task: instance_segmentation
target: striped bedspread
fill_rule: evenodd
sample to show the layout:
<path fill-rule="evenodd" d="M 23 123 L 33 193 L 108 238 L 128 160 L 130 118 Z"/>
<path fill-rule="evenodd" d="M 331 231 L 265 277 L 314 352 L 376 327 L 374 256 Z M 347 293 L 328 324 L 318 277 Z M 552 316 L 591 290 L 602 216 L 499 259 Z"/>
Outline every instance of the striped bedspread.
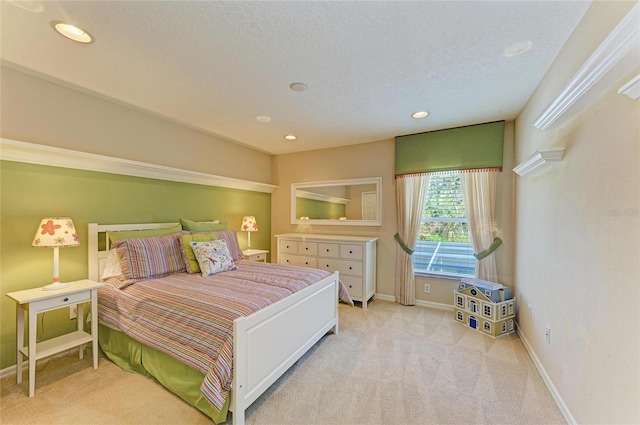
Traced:
<path fill-rule="evenodd" d="M 206 277 L 196 274 L 179 273 L 162 278 L 139 282 L 121 289 L 108 284 L 99 290 L 98 303 L 99 322 L 118 330 L 143 343 L 166 353 L 189 366 L 202 372 L 206 376 L 200 389 L 204 396 L 217 410 L 221 410 L 231 387 L 233 344 L 233 319 L 242 316 L 247 316 L 300 290 L 330 275 L 327 271 L 285 265 L 251 262 L 242 260 L 237 262 L 238 269 Z M 340 298 L 350 303 L 350 298 L 344 286 L 340 285 Z"/>

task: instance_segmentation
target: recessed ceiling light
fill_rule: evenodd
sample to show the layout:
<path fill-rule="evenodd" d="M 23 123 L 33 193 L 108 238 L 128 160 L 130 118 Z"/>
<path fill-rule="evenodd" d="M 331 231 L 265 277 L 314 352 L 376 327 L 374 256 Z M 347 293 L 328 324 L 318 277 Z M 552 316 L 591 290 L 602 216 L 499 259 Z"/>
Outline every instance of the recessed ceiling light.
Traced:
<path fill-rule="evenodd" d="M 93 36 L 86 31 L 78 27 L 71 24 L 66 23 L 62 21 L 52 21 L 51 25 L 57 32 L 65 37 L 77 42 L 88 44 L 94 42 Z"/>
<path fill-rule="evenodd" d="M 533 42 L 529 40 L 525 40 L 514 44 L 510 46 L 503 51 L 502 55 L 506 57 L 511 57 L 519 55 L 524 53 L 529 50 L 532 46 Z"/>
<path fill-rule="evenodd" d="M 257 121 L 262 122 L 270 122 L 271 120 L 271 118 L 267 116 L 257 116 L 256 119 Z"/>
<path fill-rule="evenodd" d="M 307 85 L 303 83 L 299 82 L 294 82 L 289 85 L 290 89 L 297 92 L 301 92 L 307 90 Z"/>
<path fill-rule="evenodd" d="M 418 112 L 414 112 L 411 116 L 415 119 L 419 119 L 427 117 L 429 114 L 429 112 L 427 111 L 416 111 Z"/>
<path fill-rule="evenodd" d="M 297 139 L 298 138 L 294 135 L 290 134 L 289 135 L 285 135 L 284 138 L 287 140 L 292 141 Z"/>

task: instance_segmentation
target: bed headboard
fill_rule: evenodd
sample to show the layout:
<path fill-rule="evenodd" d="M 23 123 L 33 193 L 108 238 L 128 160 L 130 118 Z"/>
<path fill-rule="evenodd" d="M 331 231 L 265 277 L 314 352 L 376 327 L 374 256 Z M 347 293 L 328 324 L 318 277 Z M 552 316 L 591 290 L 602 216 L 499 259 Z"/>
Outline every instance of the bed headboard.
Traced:
<path fill-rule="evenodd" d="M 115 224 L 109 225 L 94 223 L 88 223 L 88 268 L 89 274 L 88 278 L 95 281 L 101 281 L 101 279 L 109 249 L 109 241 L 105 234 L 105 246 L 103 250 L 100 250 L 99 241 L 99 235 L 108 231 L 129 231 L 155 229 L 173 227 L 181 223 L 172 222 L 174 223 L 154 223 L 132 224 Z"/>

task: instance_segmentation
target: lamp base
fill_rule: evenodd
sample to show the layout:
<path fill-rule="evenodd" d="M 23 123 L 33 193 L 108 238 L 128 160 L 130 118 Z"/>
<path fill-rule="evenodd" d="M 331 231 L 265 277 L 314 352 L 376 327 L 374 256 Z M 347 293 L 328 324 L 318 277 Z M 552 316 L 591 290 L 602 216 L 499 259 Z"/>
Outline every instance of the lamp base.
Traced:
<path fill-rule="evenodd" d="M 42 287 L 42 290 L 47 291 L 51 291 L 58 290 L 66 288 L 70 286 L 68 283 L 55 282 L 48 285 Z"/>

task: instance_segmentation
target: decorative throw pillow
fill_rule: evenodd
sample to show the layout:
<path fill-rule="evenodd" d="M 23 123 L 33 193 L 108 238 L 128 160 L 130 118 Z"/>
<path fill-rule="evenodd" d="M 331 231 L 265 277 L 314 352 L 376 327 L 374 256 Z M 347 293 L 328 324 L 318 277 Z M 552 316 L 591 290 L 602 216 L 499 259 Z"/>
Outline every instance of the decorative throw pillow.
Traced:
<path fill-rule="evenodd" d="M 181 234 L 183 255 L 187 273 L 200 273 L 201 271 L 197 260 L 190 244 L 192 242 L 205 242 L 219 239 L 215 233 L 193 233 L 189 234 Z"/>
<path fill-rule="evenodd" d="M 209 222 L 197 222 L 180 218 L 180 222 L 183 230 L 191 231 L 204 232 L 210 232 L 228 229 L 228 222 L 221 222 L 217 220 Z"/>
<path fill-rule="evenodd" d="M 234 261 L 243 260 L 243 254 L 241 249 L 240 249 L 237 237 L 237 230 L 226 230 L 224 231 L 216 231 L 215 233 L 220 240 L 225 240 L 228 249 Z"/>
<path fill-rule="evenodd" d="M 139 238 L 157 236 L 166 235 L 180 232 L 182 229 L 181 225 L 177 224 L 175 226 L 166 228 L 138 230 L 106 232 L 111 242 L 115 242 L 120 240 L 134 238 Z"/>
<path fill-rule="evenodd" d="M 221 272 L 235 270 L 236 266 L 229 252 L 225 240 L 212 240 L 214 241 L 202 242 L 192 242 L 190 243 L 199 265 L 202 276 L 210 276 Z"/>
<path fill-rule="evenodd" d="M 103 281 L 114 277 L 119 278 L 122 274 L 121 268 L 116 249 L 110 249 L 108 254 L 103 272 L 101 277 Z"/>
<path fill-rule="evenodd" d="M 158 278 L 185 271 L 185 265 L 182 255 L 180 234 L 175 234 L 142 238 L 125 239 L 115 242 L 112 246 L 117 251 L 123 276 L 120 287 L 143 280 Z"/>

